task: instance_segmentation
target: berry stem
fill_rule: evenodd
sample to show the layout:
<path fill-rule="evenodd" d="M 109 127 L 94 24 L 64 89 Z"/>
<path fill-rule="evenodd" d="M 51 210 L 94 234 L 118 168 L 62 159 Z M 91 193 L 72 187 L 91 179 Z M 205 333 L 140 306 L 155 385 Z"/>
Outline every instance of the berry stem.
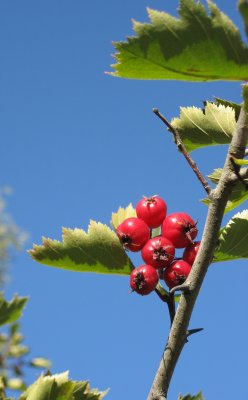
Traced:
<path fill-rule="evenodd" d="M 154 108 L 153 111 L 155 115 L 157 115 L 168 128 L 171 133 L 173 134 L 175 142 L 179 150 L 183 155 L 201 183 L 208 195 L 211 193 L 211 188 L 206 180 L 198 168 L 196 164 L 190 156 L 185 147 L 183 143 L 179 133 L 159 111 L 158 109 Z"/>
<path fill-rule="evenodd" d="M 175 315 L 175 303 L 174 294 L 172 293 L 167 292 L 162 286 L 160 283 L 158 283 L 155 289 L 155 291 L 161 300 L 167 304 L 170 317 L 171 326 L 172 326 Z"/>
<path fill-rule="evenodd" d="M 190 284 L 186 282 L 180 285 L 174 286 L 170 291 L 171 294 L 173 294 L 176 292 L 174 291 L 189 292 L 190 290 Z"/>

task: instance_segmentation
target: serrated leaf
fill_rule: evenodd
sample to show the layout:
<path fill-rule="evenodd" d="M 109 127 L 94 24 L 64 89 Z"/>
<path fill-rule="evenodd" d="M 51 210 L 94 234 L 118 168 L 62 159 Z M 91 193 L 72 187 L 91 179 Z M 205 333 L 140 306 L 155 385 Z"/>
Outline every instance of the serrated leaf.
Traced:
<path fill-rule="evenodd" d="M 235 118 L 237 122 L 241 109 L 241 104 L 238 104 L 234 102 L 227 100 L 221 99 L 217 97 L 214 97 L 217 105 L 222 105 L 226 107 L 230 107 L 234 109 L 235 113 Z"/>
<path fill-rule="evenodd" d="M 178 12 L 179 18 L 174 17 L 167 13 L 154 10 L 148 8 L 150 23 L 140 23 L 135 21 L 133 26 L 136 36 L 128 38 L 127 42 L 113 43 L 117 51 L 115 56 L 117 63 L 113 65 L 114 71 L 111 75 L 119 77 L 138 79 L 170 79 L 192 81 L 236 80 L 241 81 L 248 81 L 248 49 L 242 41 L 239 31 L 230 19 L 218 9 L 212 1 L 208 0 L 210 16 L 202 3 L 191 0 L 181 0 Z"/>
<path fill-rule="evenodd" d="M 248 192 L 246 189 L 245 185 L 240 181 L 239 180 L 233 189 L 228 201 L 225 209 L 225 213 L 226 213 L 232 210 L 237 207 L 241 204 L 248 199 Z M 221 167 L 220 169 L 215 169 L 212 174 L 208 175 L 209 179 L 214 183 L 217 185 L 219 181 L 222 171 Z M 208 198 L 204 198 L 206 199 L 201 200 L 204 204 L 209 205 L 210 202 Z M 244 181 L 248 186 L 248 179 L 244 179 Z"/>
<path fill-rule="evenodd" d="M 115 214 L 114 212 L 112 213 L 111 224 L 116 231 L 117 228 L 125 219 L 133 217 L 137 217 L 136 211 L 133 207 L 131 202 L 126 208 L 119 207 L 118 211 Z"/>
<path fill-rule="evenodd" d="M 32 250 L 28 251 L 32 258 L 36 261 L 46 265 L 65 269 L 73 271 L 112 274 L 129 275 L 131 271 L 134 267 L 131 261 L 126 254 L 115 232 L 104 224 L 91 221 L 87 233 L 81 229 L 75 229 L 63 228 L 62 242 L 55 240 L 43 238 L 43 245 L 34 245 Z"/>
<path fill-rule="evenodd" d="M 221 228 L 219 239 L 219 244 L 218 248 L 215 252 L 213 262 L 229 261 L 232 260 L 248 258 L 248 210 L 245 210 L 239 213 L 238 213 L 230 220 L 226 226 Z"/>
<path fill-rule="evenodd" d="M 35 357 L 37 358 L 32 359 L 29 364 L 34 367 L 39 368 L 41 368 L 50 369 L 52 364 L 51 365 L 51 361 L 45 358 L 39 357 Z"/>
<path fill-rule="evenodd" d="M 8 302 L 3 298 L 3 294 L 1 292 L 0 295 L 0 326 L 6 324 L 8 324 L 14 322 L 20 318 L 22 314 L 22 311 L 28 299 L 28 298 L 23 297 L 19 297 L 16 295 Z"/>
<path fill-rule="evenodd" d="M 188 152 L 207 146 L 211 146 L 230 143 L 234 131 L 236 127 L 235 112 L 233 108 L 215 104 L 211 102 L 205 102 L 205 110 L 195 107 L 180 107 L 180 118 L 174 118 L 171 122 L 172 126 L 178 131 Z"/>
<path fill-rule="evenodd" d="M 184 396 L 179 396 L 179 399 L 177 400 L 204 400 L 204 399 L 201 392 L 199 393 L 195 396 L 188 395 Z"/>
<path fill-rule="evenodd" d="M 86 381 L 75 381 L 69 380 L 68 372 L 49 376 L 42 376 L 33 384 L 20 396 L 19 400 L 101 400 L 105 396 L 107 392 L 101 392 L 96 389 L 90 389 L 89 383 Z"/>

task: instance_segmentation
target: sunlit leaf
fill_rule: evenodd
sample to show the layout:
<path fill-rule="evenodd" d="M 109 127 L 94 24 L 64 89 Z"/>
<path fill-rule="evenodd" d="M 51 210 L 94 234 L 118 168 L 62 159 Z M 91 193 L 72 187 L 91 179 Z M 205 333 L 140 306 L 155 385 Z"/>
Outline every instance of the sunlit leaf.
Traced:
<path fill-rule="evenodd" d="M 219 240 L 219 245 L 214 255 L 213 262 L 227 261 L 232 260 L 248 258 L 248 210 L 245 210 L 239 213 L 238 213 L 230 220 L 226 226 L 221 229 Z"/>
<path fill-rule="evenodd" d="M 104 224 L 91 221 L 87 233 L 82 229 L 75 229 L 63 228 L 62 242 L 55 240 L 43 238 L 43 245 L 35 245 L 29 252 L 33 259 L 43 264 L 73 271 L 109 274 L 114 274 L 129 275 L 131 270 L 134 268 L 132 263 L 126 254 L 115 232 Z"/>
<path fill-rule="evenodd" d="M 217 105 L 222 105 L 226 107 L 230 107 L 234 109 L 235 113 L 235 118 L 237 122 L 240 112 L 241 108 L 241 104 L 238 104 L 234 102 L 227 100 L 221 99 L 217 97 L 215 97 L 215 101 Z"/>
<path fill-rule="evenodd" d="M 22 311 L 28 299 L 28 298 L 23 297 L 19 297 L 16 295 L 8 302 L 3 298 L 3 294 L 1 292 L 0 295 L 0 326 L 6 324 L 8 324 L 14 322 L 20 318 L 22 314 Z"/>
<path fill-rule="evenodd" d="M 29 364 L 32 366 L 37 368 L 50 369 L 52 364 L 51 365 L 51 361 L 45 358 L 39 357 L 35 357 L 37 358 L 32 359 Z"/>
<path fill-rule="evenodd" d="M 100 400 L 106 395 L 107 391 L 101 392 L 96 389 L 90 389 L 89 383 L 86 381 L 74 381 L 70 380 L 68 376 L 68 372 L 63 373 L 55 375 L 42 376 L 33 384 L 20 396 L 19 400 Z"/>
<path fill-rule="evenodd" d="M 202 147 L 230 143 L 233 134 L 236 127 L 235 110 L 231 107 L 226 107 L 221 104 L 215 104 L 211 102 L 206 102 L 204 110 L 194 107 L 181 107 L 180 112 L 180 118 L 174 118 L 171 122 L 172 126 L 177 129 L 182 139 L 184 144 L 189 152 Z"/>
<path fill-rule="evenodd" d="M 24 383 L 23 379 L 19 378 L 12 378 L 7 380 L 7 388 L 13 390 L 18 390 L 20 391 L 25 389 L 26 387 L 25 383 Z"/>
<path fill-rule="evenodd" d="M 131 203 L 125 208 L 119 207 L 118 211 L 115 214 L 113 211 L 112 215 L 111 224 L 116 231 L 117 228 L 125 219 L 133 217 L 137 217 L 136 211 L 133 207 Z"/>
<path fill-rule="evenodd" d="M 24 345 L 19 344 L 17 345 L 11 345 L 9 349 L 8 355 L 9 357 L 18 358 L 28 353 L 29 353 L 29 347 Z"/>
<path fill-rule="evenodd" d="M 230 19 L 218 9 L 212 1 L 208 0 L 209 14 L 201 2 L 190 0 L 181 0 L 179 8 L 179 18 L 174 17 L 167 13 L 154 10 L 148 8 L 150 23 L 140 23 L 135 21 L 133 27 L 136 36 L 127 38 L 127 42 L 113 43 L 117 51 L 115 56 L 117 63 L 112 65 L 115 71 L 109 74 L 120 77 L 139 79 L 169 79 L 195 81 L 218 80 L 235 80 L 244 81 L 248 80 L 248 49 L 242 41 L 239 31 Z"/>
<path fill-rule="evenodd" d="M 248 165 L 248 160 L 240 159 L 238 159 L 234 157 L 232 157 L 232 159 L 236 165 L 240 166 L 244 165 Z"/>
<path fill-rule="evenodd" d="M 226 213 L 232 210 L 237 207 L 241 204 L 248 199 L 248 192 L 244 184 L 240 181 L 238 181 L 233 189 L 228 201 L 225 209 L 225 213 Z M 222 171 L 222 169 L 218 168 L 220 169 L 215 169 L 213 173 L 209 175 L 208 176 L 211 181 L 217 185 L 219 181 Z M 210 204 L 210 200 L 208 198 L 204 198 L 206 199 L 201 200 L 204 204 L 208 205 Z M 244 179 L 244 183 L 248 185 L 248 179 Z"/>

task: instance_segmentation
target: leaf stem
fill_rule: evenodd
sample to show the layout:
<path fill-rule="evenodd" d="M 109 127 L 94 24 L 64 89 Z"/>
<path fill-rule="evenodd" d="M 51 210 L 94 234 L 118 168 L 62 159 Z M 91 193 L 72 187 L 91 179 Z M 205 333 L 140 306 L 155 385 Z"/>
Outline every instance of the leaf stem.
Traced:
<path fill-rule="evenodd" d="M 153 113 L 158 116 L 167 127 L 172 134 L 173 134 L 175 142 L 179 150 L 183 155 L 197 177 L 201 183 L 204 189 L 207 192 L 208 196 L 211 192 L 211 188 L 206 180 L 200 171 L 196 164 L 190 156 L 186 149 L 186 148 L 183 143 L 179 133 L 159 111 L 157 108 L 153 108 Z"/>

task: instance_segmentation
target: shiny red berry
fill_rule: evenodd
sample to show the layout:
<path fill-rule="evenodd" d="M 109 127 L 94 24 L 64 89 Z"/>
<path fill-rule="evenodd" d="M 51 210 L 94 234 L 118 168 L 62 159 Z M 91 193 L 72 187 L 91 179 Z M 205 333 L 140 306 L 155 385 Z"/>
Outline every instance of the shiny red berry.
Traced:
<path fill-rule="evenodd" d="M 163 278 L 165 282 L 170 289 L 176 286 L 180 285 L 185 282 L 189 274 L 191 269 L 191 265 L 186 262 L 182 260 L 177 260 L 179 261 L 175 261 L 167 268 L 166 268 L 163 274 Z"/>
<path fill-rule="evenodd" d="M 130 275 L 130 285 L 133 291 L 135 291 L 140 294 L 142 295 L 146 295 L 152 292 L 155 288 L 157 284 L 159 279 L 157 271 L 152 266 L 148 265 L 141 265 L 141 266 L 133 270 Z"/>
<path fill-rule="evenodd" d="M 183 254 L 183 260 L 190 264 L 191 265 L 193 265 L 195 259 L 200 246 L 201 241 L 196 241 L 198 242 L 195 242 L 186 247 Z"/>
<path fill-rule="evenodd" d="M 141 253 L 142 257 L 146 264 L 150 265 L 157 269 L 159 269 L 168 266 L 173 261 L 175 253 L 175 248 L 173 244 L 167 239 L 161 236 L 157 236 L 147 241 L 147 242 L 143 248 Z"/>
<path fill-rule="evenodd" d="M 156 195 L 149 198 L 145 197 L 138 202 L 136 208 L 136 212 L 138 217 L 144 220 L 149 227 L 151 228 L 155 228 L 160 226 L 166 216 L 167 208 L 167 206 L 163 199 Z"/>
<path fill-rule="evenodd" d="M 192 243 L 198 232 L 198 230 L 196 227 L 196 223 L 188 214 L 181 212 L 173 213 L 167 216 L 164 221 L 162 227 L 162 236 L 166 237 L 173 243 L 176 248 L 181 248 L 186 247 Z"/>
<path fill-rule="evenodd" d="M 116 232 L 124 248 L 134 252 L 140 251 L 145 244 L 149 239 L 150 235 L 150 231 L 147 225 L 142 219 L 133 217 L 132 218 L 128 218 L 121 223 L 117 228 Z"/>

